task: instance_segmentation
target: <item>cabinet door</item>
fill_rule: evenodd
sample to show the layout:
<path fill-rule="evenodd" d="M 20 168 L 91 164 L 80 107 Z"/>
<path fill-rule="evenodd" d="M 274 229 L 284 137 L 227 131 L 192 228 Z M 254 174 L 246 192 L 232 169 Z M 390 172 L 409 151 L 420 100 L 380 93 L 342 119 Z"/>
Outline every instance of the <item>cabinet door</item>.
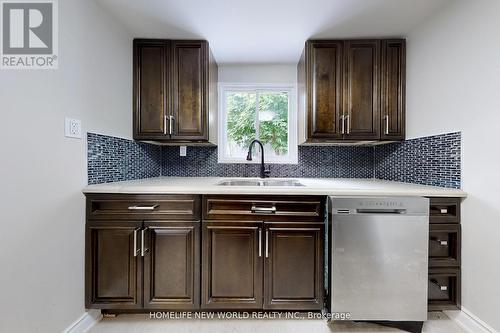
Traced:
<path fill-rule="evenodd" d="M 345 53 L 346 69 L 344 95 L 344 110 L 346 126 L 345 138 L 355 140 L 375 140 L 380 138 L 379 91 L 379 79 L 380 41 L 363 41 L 347 41 L 345 45 Z"/>
<path fill-rule="evenodd" d="M 203 41 L 172 41 L 173 91 L 173 108 L 170 120 L 173 126 L 172 139 L 179 140 L 208 140 L 207 97 L 207 88 L 208 70 L 207 63 L 208 49 L 207 42 Z"/>
<path fill-rule="evenodd" d="M 309 112 L 308 116 L 309 122 L 309 127 L 308 131 L 310 139 L 326 138 L 337 139 L 342 138 L 341 128 L 342 88 L 342 74 L 343 42 L 333 42 L 315 41 L 308 44 L 308 55 L 311 60 L 309 64 L 309 90 L 308 94 L 309 98 Z"/>
<path fill-rule="evenodd" d="M 168 95 L 167 80 L 169 80 L 167 67 L 168 47 L 168 42 L 152 41 L 143 41 L 135 40 L 134 46 L 134 139 L 163 139 L 168 138 L 168 129 L 166 116 L 168 112 L 167 101 L 166 96 Z"/>
<path fill-rule="evenodd" d="M 324 269 L 323 264 L 322 237 L 323 228 L 322 224 L 296 224 L 282 225 L 266 223 L 265 233 L 265 268 L 264 275 L 265 297 L 264 308 L 280 310 L 319 310 L 323 308 L 323 275 Z"/>
<path fill-rule="evenodd" d="M 86 307 L 104 309 L 132 309 L 141 307 L 141 264 L 140 255 L 136 252 L 138 248 L 138 234 L 142 222 L 111 222 L 88 222 L 86 229 Z"/>
<path fill-rule="evenodd" d="M 199 222 L 145 222 L 145 247 L 148 249 L 144 257 L 144 307 L 152 309 L 156 308 L 163 309 L 183 309 L 187 310 L 199 308 L 199 226 Z"/>
<path fill-rule="evenodd" d="M 262 223 L 246 222 L 217 222 L 203 221 L 202 278 L 202 308 L 209 309 L 258 309 L 262 307 Z"/>
<path fill-rule="evenodd" d="M 386 140 L 403 140 L 405 137 L 405 40 L 384 40 L 382 44 L 381 89 L 381 139 Z"/>

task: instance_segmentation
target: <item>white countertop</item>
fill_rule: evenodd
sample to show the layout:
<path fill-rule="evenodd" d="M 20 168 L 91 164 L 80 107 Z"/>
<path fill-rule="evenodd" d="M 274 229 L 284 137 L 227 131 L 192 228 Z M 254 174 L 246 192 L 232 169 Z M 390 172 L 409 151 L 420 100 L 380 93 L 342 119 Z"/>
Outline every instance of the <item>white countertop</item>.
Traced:
<path fill-rule="evenodd" d="M 257 178 L 215 177 L 158 177 L 152 178 L 92 185 L 85 187 L 83 193 L 147 194 L 266 194 L 289 195 L 348 195 L 361 196 L 366 195 L 391 196 L 467 197 L 463 190 L 390 181 L 371 179 L 309 178 L 292 178 L 299 180 L 304 186 L 220 186 L 216 184 L 224 180 L 245 179 L 259 179 Z"/>

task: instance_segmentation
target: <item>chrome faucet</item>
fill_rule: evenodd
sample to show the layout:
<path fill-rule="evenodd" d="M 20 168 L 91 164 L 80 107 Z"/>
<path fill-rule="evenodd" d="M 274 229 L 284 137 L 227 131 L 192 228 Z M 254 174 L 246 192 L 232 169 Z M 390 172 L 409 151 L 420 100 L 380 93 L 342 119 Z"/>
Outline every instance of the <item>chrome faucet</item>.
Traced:
<path fill-rule="evenodd" d="M 247 156 L 247 161 L 252 161 L 252 148 L 255 143 L 259 143 L 261 150 L 261 161 L 260 174 L 260 178 L 265 178 L 269 177 L 270 173 L 270 170 L 266 170 L 265 168 L 264 161 L 264 149 L 263 145 L 259 140 L 255 139 L 250 143 L 249 150 Z"/>

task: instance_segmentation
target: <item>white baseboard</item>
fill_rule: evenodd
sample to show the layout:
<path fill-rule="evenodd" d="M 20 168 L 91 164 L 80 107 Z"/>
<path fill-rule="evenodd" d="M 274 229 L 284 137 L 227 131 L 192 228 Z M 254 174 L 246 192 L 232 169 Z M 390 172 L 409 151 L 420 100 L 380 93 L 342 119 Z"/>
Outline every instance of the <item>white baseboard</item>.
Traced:
<path fill-rule="evenodd" d="M 93 309 L 92 310 L 88 310 L 78 319 L 62 332 L 65 333 L 85 333 L 93 326 L 102 319 L 101 311 Z"/>
<path fill-rule="evenodd" d="M 472 333 L 500 333 L 494 329 L 483 321 L 473 314 L 468 310 L 462 307 L 461 311 L 444 311 L 445 314 L 467 332 Z"/>

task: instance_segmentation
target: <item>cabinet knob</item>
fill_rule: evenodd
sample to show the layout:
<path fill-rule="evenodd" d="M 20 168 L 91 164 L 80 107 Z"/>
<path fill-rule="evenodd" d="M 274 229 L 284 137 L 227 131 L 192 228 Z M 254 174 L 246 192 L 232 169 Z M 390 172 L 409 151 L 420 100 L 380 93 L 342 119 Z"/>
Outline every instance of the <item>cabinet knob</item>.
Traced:
<path fill-rule="evenodd" d="M 442 291 L 446 291 L 448 290 L 448 286 L 444 285 L 440 285 L 437 280 L 433 279 L 430 281 L 437 286 Z"/>

